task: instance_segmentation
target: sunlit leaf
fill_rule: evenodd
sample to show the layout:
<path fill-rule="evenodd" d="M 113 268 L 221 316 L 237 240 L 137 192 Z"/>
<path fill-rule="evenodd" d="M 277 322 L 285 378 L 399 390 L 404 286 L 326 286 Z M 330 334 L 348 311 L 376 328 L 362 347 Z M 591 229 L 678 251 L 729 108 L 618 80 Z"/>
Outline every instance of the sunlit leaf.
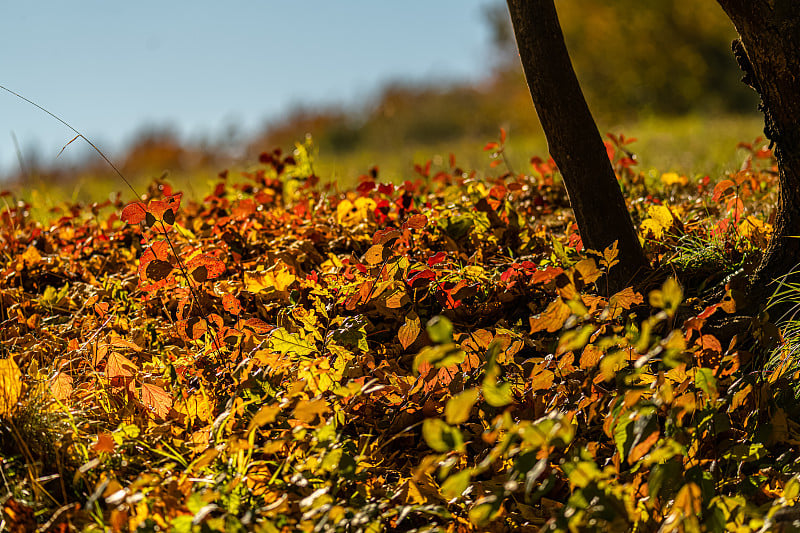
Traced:
<path fill-rule="evenodd" d="M 143 404 L 148 407 L 158 416 L 162 418 L 166 418 L 172 406 L 172 396 L 160 386 L 148 383 L 143 383 L 141 390 L 141 399 Z"/>
<path fill-rule="evenodd" d="M 417 338 L 420 332 L 420 319 L 415 315 L 413 316 L 407 316 L 404 322 L 400 327 L 398 331 L 398 337 L 403 349 L 407 349 Z"/>
<path fill-rule="evenodd" d="M 567 319 L 571 316 L 572 312 L 568 305 L 559 297 L 548 306 L 543 313 L 535 317 L 530 317 L 530 333 L 532 334 L 542 330 L 549 332 L 555 332 L 562 328 Z"/>
<path fill-rule="evenodd" d="M 22 374 L 13 357 L 4 359 L 0 359 L 0 415 L 6 415 L 11 413 L 20 397 L 22 390 Z"/>
<path fill-rule="evenodd" d="M 448 424 L 455 425 L 460 424 L 469 419 L 472 408 L 478 398 L 479 393 L 477 389 L 468 389 L 449 399 L 445 407 L 445 419 Z"/>

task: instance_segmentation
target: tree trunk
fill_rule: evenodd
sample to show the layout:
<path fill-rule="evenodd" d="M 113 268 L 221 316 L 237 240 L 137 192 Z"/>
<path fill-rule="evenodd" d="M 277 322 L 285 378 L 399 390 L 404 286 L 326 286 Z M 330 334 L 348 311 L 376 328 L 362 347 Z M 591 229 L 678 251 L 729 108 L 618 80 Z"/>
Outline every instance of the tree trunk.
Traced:
<path fill-rule="evenodd" d="M 745 75 L 743 81 L 756 90 L 762 99 L 760 107 L 765 117 L 765 135 L 774 144 L 774 152 L 778 162 L 780 190 L 772 238 L 753 280 L 753 292 L 756 302 L 762 301 L 779 287 L 775 280 L 797 281 L 800 261 L 800 0 L 717 0 L 733 22 L 740 36 L 733 44 L 734 53 Z M 788 310 L 784 305 L 780 312 Z"/>
<path fill-rule="evenodd" d="M 601 137 L 584 97 L 569 57 L 553 0 L 507 0 L 521 61 L 533 101 L 546 136 L 550 153 L 562 174 L 583 242 L 586 248 L 601 251 L 618 241 L 620 263 L 610 270 L 609 280 L 614 289 L 623 288 L 639 273 L 649 269 L 649 264 L 643 252 Z"/>

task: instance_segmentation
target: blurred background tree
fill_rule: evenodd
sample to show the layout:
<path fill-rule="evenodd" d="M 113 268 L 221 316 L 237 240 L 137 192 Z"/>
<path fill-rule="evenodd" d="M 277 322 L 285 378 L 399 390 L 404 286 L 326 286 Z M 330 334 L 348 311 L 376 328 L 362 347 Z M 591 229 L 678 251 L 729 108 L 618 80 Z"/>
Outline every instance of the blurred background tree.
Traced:
<path fill-rule="evenodd" d="M 637 0 L 562 0 L 557 5 L 567 44 L 588 102 L 600 123 L 630 122 L 653 116 L 663 116 L 756 113 L 757 97 L 739 81 L 741 75 L 730 50 L 730 44 L 737 33 L 715 0 L 651 0 L 644 2 Z M 483 15 L 492 35 L 491 68 L 482 84 L 426 87 L 390 82 L 374 100 L 359 109 L 302 109 L 286 116 L 284 120 L 268 125 L 253 145 L 287 144 L 310 130 L 320 144 L 339 152 L 367 145 L 377 147 L 409 143 L 424 143 L 493 136 L 501 125 L 518 132 L 528 132 L 538 124 L 520 67 L 505 2 L 499 1 L 486 4 Z"/>

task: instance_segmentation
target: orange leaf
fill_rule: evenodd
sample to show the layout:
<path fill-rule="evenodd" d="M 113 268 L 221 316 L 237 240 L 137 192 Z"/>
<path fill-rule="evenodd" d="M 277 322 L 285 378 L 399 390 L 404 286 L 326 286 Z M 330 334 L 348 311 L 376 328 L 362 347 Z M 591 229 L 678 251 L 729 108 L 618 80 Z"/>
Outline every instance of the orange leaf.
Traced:
<path fill-rule="evenodd" d="M 146 216 L 146 209 L 143 203 L 139 202 L 135 202 L 127 205 L 123 210 L 120 218 L 125 222 L 132 225 L 140 223 Z"/>
<path fill-rule="evenodd" d="M 93 449 L 98 452 L 112 453 L 115 447 L 115 443 L 110 433 L 102 432 L 97 434 L 97 442 L 93 445 Z"/>
<path fill-rule="evenodd" d="M 73 378 L 69 375 L 63 372 L 59 372 L 55 377 L 53 381 L 50 385 L 51 392 L 54 398 L 60 401 L 68 400 L 73 390 Z"/>
<path fill-rule="evenodd" d="M 137 366 L 131 361 L 119 353 L 111 352 L 108 357 L 108 360 L 106 366 L 106 374 L 108 378 L 126 378 L 133 377 L 137 370 Z"/>
<path fill-rule="evenodd" d="M 419 229 L 423 228 L 428 225 L 428 220 L 426 216 L 421 214 L 416 214 L 409 217 L 403 225 L 406 228 L 415 229 Z"/>
<path fill-rule="evenodd" d="M 596 366 L 604 355 L 603 351 L 597 347 L 591 344 L 589 344 L 584 348 L 580 358 L 579 365 L 581 369 L 587 370 Z"/>
<path fill-rule="evenodd" d="M 554 374 L 551 370 L 542 369 L 534 375 L 532 374 L 532 379 L 530 387 L 531 391 L 545 390 L 550 388 L 553 384 L 554 380 Z M 536 369 L 533 370 L 536 372 Z"/>
<path fill-rule="evenodd" d="M 210 279 L 214 279 L 226 271 L 226 265 L 221 261 L 209 254 L 201 254 L 193 258 L 188 262 L 187 267 L 194 279 L 199 282 L 203 282 Z"/>
<path fill-rule="evenodd" d="M 660 432 L 658 430 L 654 430 L 648 437 L 640 442 L 630 450 L 627 460 L 631 465 L 633 464 L 647 453 L 658 440 L 660 436 Z"/>
<path fill-rule="evenodd" d="M 225 294 L 222 299 L 222 303 L 225 310 L 230 313 L 234 315 L 238 315 L 242 312 L 242 307 L 240 301 L 234 296 L 230 294 Z"/>
<path fill-rule="evenodd" d="M 142 385 L 141 394 L 141 399 L 143 403 L 153 411 L 154 411 L 156 415 L 165 419 L 172 406 L 172 398 L 162 387 L 155 385 L 146 383 Z"/>
<path fill-rule="evenodd" d="M 547 307 L 546 310 L 537 317 L 530 317 L 531 334 L 543 330 L 545 330 L 551 333 L 560 330 L 567 318 L 571 315 L 571 311 L 568 305 L 559 297 Z"/>
<path fill-rule="evenodd" d="M 700 515 L 702 504 L 702 496 L 700 487 L 696 484 L 691 482 L 681 487 L 674 501 L 673 509 L 677 509 L 682 511 L 684 516 Z"/>
<path fill-rule="evenodd" d="M 405 323 L 399 328 L 398 335 L 400 342 L 404 349 L 408 349 L 409 346 L 414 343 L 420 332 L 420 322 L 419 318 L 415 316 L 412 319 L 410 316 L 406 318 Z"/>

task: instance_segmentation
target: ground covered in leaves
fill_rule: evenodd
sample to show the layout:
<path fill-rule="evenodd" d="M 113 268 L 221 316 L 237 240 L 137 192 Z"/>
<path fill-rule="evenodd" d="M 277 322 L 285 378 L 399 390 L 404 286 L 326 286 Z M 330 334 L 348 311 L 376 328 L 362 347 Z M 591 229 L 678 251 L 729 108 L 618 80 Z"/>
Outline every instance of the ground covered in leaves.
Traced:
<path fill-rule="evenodd" d="M 596 252 L 584 250 L 553 162 L 535 158 L 524 174 L 503 172 L 504 139 L 486 146 L 497 175 L 480 177 L 450 160 L 439 166 L 423 163 L 405 183 L 389 183 L 373 168 L 352 191 L 318 183 L 307 145 L 290 154 L 264 153 L 249 173 L 221 173 L 212 193 L 200 203 L 188 202 L 165 182 L 155 182 L 139 202 L 64 206 L 47 225 L 30 219 L 27 204 L 2 193 L 0 420 L 2 525 L 10 530 L 365 531 L 712 530 L 767 530 L 797 518 L 791 506 L 800 493 L 800 414 L 795 398 L 797 341 L 789 326 L 782 337 L 766 316 L 735 318 L 738 280 L 752 270 L 770 234 L 768 213 L 776 198 L 774 160 L 760 144 L 748 145 L 741 173 L 713 178 L 638 173 L 626 138 L 609 136 L 608 149 L 655 271 L 644 283 L 611 293 L 603 276 L 618 260 L 614 247 Z"/>

